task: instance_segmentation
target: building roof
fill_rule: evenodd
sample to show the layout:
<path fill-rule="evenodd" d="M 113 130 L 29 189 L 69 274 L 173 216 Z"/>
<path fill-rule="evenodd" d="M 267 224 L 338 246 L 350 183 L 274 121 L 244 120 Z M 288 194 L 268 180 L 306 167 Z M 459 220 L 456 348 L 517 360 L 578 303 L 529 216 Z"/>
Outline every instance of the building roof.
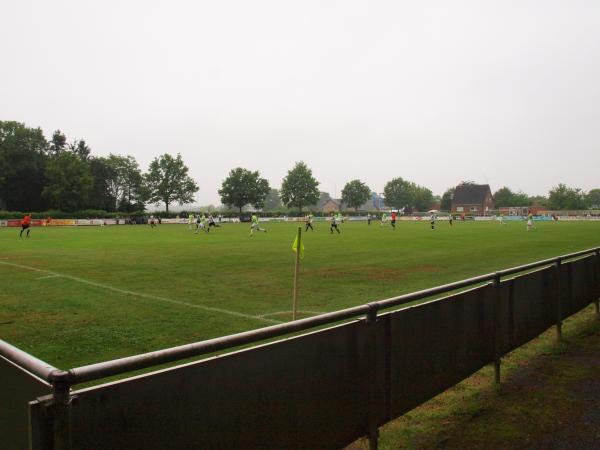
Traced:
<path fill-rule="evenodd" d="M 483 204 L 488 193 L 491 195 L 491 190 L 488 184 L 483 185 L 479 185 L 463 184 L 465 185 L 460 185 L 455 188 L 454 195 L 452 201 L 453 204 Z"/>

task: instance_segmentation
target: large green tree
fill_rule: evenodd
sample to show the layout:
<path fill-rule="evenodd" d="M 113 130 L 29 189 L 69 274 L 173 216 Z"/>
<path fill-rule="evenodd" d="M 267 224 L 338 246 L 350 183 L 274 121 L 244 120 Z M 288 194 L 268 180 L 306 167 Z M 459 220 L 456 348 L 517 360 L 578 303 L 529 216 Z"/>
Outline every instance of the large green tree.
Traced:
<path fill-rule="evenodd" d="M 123 158 L 121 166 L 121 175 L 124 188 L 119 207 L 121 210 L 129 212 L 136 210 L 144 210 L 144 200 L 147 195 L 145 189 L 143 181 L 143 177 L 137 161 L 133 156 L 129 155 Z"/>
<path fill-rule="evenodd" d="M 91 174 L 88 164 L 76 155 L 70 152 L 63 152 L 56 156 L 52 157 L 48 162 L 46 169 L 46 175 L 47 183 L 42 193 L 44 197 L 48 199 L 52 207 L 58 209 L 65 211 L 77 211 L 85 208 L 89 199 L 89 195 L 92 190 L 94 180 Z"/>
<path fill-rule="evenodd" d="M 299 212 L 302 212 L 303 207 L 316 204 L 319 199 L 320 194 L 318 188 L 319 182 L 313 177 L 312 172 L 304 162 L 297 162 L 292 170 L 291 169 L 283 180 L 281 190 L 281 201 L 289 208 L 298 208 Z"/>
<path fill-rule="evenodd" d="M 66 149 L 67 145 L 67 138 L 60 130 L 56 130 L 53 134 L 51 140 L 49 144 L 48 149 L 50 155 L 56 156 Z"/>
<path fill-rule="evenodd" d="M 415 184 L 413 190 L 413 205 L 416 210 L 421 211 L 425 211 L 429 210 L 434 202 L 434 198 L 433 194 L 431 190 L 425 187 L 421 186 Z"/>
<path fill-rule="evenodd" d="M 114 177 L 114 170 L 109 163 L 108 158 L 102 157 L 91 157 L 88 161 L 91 175 L 93 179 L 93 183 L 89 197 L 89 207 L 93 209 L 105 210 L 110 212 L 115 210 L 116 203 L 116 199 L 112 194 L 109 183 Z"/>
<path fill-rule="evenodd" d="M 588 208 L 599 209 L 600 209 L 600 189 L 592 189 L 587 193 L 586 198 L 586 203 Z"/>
<path fill-rule="evenodd" d="M 385 201 L 386 205 L 399 209 L 406 207 L 412 209 L 416 209 L 420 211 L 425 211 L 429 209 L 433 201 L 433 194 L 429 189 L 398 177 L 392 180 L 385 185 L 384 190 Z"/>
<path fill-rule="evenodd" d="M 194 194 L 198 191 L 198 187 L 194 180 L 187 175 L 189 170 L 183 161 L 179 153 L 175 158 L 168 154 L 163 154 L 152 161 L 147 172 L 144 177 L 147 199 L 149 203 L 159 204 L 161 202 L 165 204 L 166 212 L 169 213 L 169 207 L 174 201 L 182 204 L 194 202 Z"/>
<path fill-rule="evenodd" d="M 514 192 L 508 187 L 504 186 L 496 191 L 493 196 L 494 198 L 494 202 L 496 207 L 515 207 L 526 206 L 530 205 L 530 200 L 528 195 L 521 191 Z"/>
<path fill-rule="evenodd" d="M 400 177 L 391 180 L 385 185 L 384 190 L 385 204 L 391 207 L 397 208 L 410 207 L 413 202 L 411 182 L 407 181 Z"/>
<path fill-rule="evenodd" d="M 342 191 L 342 202 L 347 205 L 355 209 L 357 209 L 365 203 L 371 196 L 371 189 L 364 183 L 357 179 L 347 182 Z"/>
<path fill-rule="evenodd" d="M 40 128 L 28 128 L 24 124 L 13 121 L 0 121 L 0 199 L 4 201 L 8 210 L 25 211 L 33 211 L 45 209 L 47 205 L 41 195 L 45 182 L 47 142 Z"/>
<path fill-rule="evenodd" d="M 532 206 L 548 207 L 548 198 L 544 196 L 538 196 L 540 195 L 536 196 L 533 196 L 529 197 L 529 205 Z"/>
<path fill-rule="evenodd" d="M 577 210 L 586 208 L 585 194 L 581 189 L 569 187 L 561 183 L 549 191 L 548 204 L 549 208 L 553 210 Z"/>
<path fill-rule="evenodd" d="M 221 198 L 222 203 L 230 207 L 234 206 L 239 209 L 240 216 L 244 206 L 250 204 L 259 209 L 264 207 L 266 198 L 270 191 L 268 180 L 260 177 L 259 171 L 252 171 L 238 167 L 230 171 L 226 179 L 222 182 L 222 186 L 218 192 Z"/>
<path fill-rule="evenodd" d="M 110 193 L 115 200 L 115 209 L 130 212 L 137 209 L 143 209 L 143 198 L 145 193 L 143 185 L 143 177 L 136 159 L 130 155 L 125 156 L 110 154 L 106 161 L 111 169 L 111 176 L 107 181 Z"/>
<path fill-rule="evenodd" d="M 112 211 L 118 210 L 128 212 L 144 209 L 143 199 L 144 195 L 143 177 L 138 164 L 133 156 L 124 156 L 111 154 L 107 157 L 89 157 L 88 162 L 94 181 L 92 191 L 90 195 L 90 207 Z"/>
<path fill-rule="evenodd" d="M 72 144 L 69 144 L 69 148 L 71 152 L 72 152 L 79 157 L 84 161 L 88 159 L 91 153 L 91 149 L 90 148 L 83 139 L 74 141 Z"/>
<path fill-rule="evenodd" d="M 448 188 L 444 193 L 441 198 L 440 207 L 441 210 L 446 211 L 450 211 L 455 190 L 455 188 Z"/>

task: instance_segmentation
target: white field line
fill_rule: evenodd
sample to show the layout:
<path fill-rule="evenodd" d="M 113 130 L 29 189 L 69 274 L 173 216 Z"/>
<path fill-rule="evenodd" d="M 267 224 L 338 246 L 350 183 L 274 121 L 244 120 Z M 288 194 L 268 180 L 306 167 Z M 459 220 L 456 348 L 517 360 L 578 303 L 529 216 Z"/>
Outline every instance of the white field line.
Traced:
<path fill-rule="evenodd" d="M 36 278 L 36 280 L 41 280 L 54 278 L 61 277 L 61 275 L 57 274 L 50 274 L 52 275 L 48 275 Z"/>
<path fill-rule="evenodd" d="M 111 291 L 123 294 L 179 305 L 233 316 L 256 320 L 272 324 L 279 324 L 284 322 L 274 319 L 270 319 L 259 316 L 254 316 L 234 311 L 197 304 L 193 304 L 181 301 L 159 296 L 121 289 L 108 285 L 99 283 L 72 276 L 24 265 L 0 261 L 0 264 L 19 268 L 45 274 L 48 276 L 60 277 L 84 284 Z"/>

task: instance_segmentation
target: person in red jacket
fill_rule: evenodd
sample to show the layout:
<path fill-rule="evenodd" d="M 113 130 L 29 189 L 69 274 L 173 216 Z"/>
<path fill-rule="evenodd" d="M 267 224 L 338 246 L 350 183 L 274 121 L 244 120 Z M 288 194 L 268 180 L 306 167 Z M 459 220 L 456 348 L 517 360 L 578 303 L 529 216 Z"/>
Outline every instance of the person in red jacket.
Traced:
<path fill-rule="evenodd" d="M 24 216 L 24 217 L 21 224 L 22 225 L 22 229 L 20 233 L 20 237 L 22 237 L 23 231 L 27 230 L 26 237 L 28 238 L 30 235 L 31 218 L 30 214 L 28 214 Z"/>
<path fill-rule="evenodd" d="M 396 224 L 397 214 L 395 211 L 392 211 L 391 216 L 391 224 L 394 229 L 395 229 Z"/>

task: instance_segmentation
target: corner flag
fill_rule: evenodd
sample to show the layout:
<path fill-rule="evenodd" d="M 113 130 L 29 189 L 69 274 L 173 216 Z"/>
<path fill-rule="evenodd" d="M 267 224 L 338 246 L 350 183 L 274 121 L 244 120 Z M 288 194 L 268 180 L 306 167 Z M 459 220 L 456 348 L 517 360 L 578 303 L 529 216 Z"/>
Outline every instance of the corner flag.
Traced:
<path fill-rule="evenodd" d="M 296 235 L 296 237 L 292 246 L 292 249 L 295 254 L 298 250 L 298 235 Z M 304 244 L 301 240 L 300 245 L 300 258 L 303 258 L 304 256 Z"/>

